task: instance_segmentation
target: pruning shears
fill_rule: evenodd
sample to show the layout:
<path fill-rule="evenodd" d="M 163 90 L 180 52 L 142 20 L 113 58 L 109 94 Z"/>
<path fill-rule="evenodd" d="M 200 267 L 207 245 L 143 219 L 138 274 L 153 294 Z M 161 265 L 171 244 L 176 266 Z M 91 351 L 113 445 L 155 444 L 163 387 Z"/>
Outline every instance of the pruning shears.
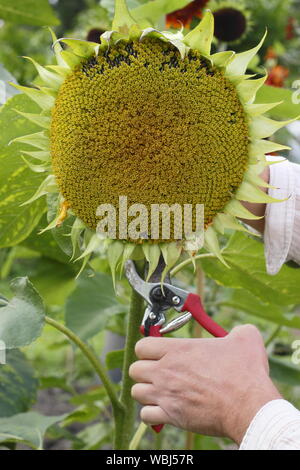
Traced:
<path fill-rule="evenodd" d="M 207 314 L 204 309 L 199 295 L 174 286 L 169 282 L 145 282 L 139 275 L 132 260 L 126 260 L 125 269 L 126 276 L 133 289 L 146 301 L 147 305 L 140 329 L 143 336 L 152 336 L 159 337 L 176 330 L 180 328 L 193 318 L 206 330 L 215 337 L 225 337 L 228 333 Z M 183 314 L 166 324 L 165 312 L 172 308 Z M 158 279 L 161 274 L 165 264 L 161 260 L 158 267 L 149 280 Z M 163 425 L 151 426 L 158 433 L 162 429 Z"/>

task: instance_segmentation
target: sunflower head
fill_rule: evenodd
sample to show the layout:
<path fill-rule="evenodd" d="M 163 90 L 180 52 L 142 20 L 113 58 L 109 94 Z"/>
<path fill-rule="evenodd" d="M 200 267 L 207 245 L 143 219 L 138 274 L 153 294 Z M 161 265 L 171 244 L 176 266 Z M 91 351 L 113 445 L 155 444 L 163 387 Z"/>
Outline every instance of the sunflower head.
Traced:
<path fill-rule="evenodd" d="M 183 239 L 175 235 L 176 224 L 175 217 L 171 221 L 171 235 L 166 239 L 160 236 L 154 239 L 148 238 L 152 221 L 139 219 L 140 237 L 136 239 L 120 235 L 120 229 L 110 240 L 95 231 L 104 216 L 97 211 L 100 205 L 109 204 L 117 209 L 114 215 L 117 229 L 125 222 L 120 215 L 119 200 L 124 196 L 129 207 L 140 204 L 148 210 L 154 205 L 177 206 L 204 204 L 204 246 L 222 260 L 217 234 L 227 229 L 246 230 L 235 218 L 254 218 L 239 201 L 262 202 L 276 201 L 258 188 L 266 185 L 258 176 L 267 164 L 265 153 L 286 148 L 265 139 L 287 123 L 274 121 L 262 115 L 277 104 L 256 104 L 254 98 L 267 77 L 256 78 L 245 74 L 248 64 L 258 51 L 262 43 L 248 51 L 236 54 L 232 51 L 210 54 L 214 31 L 214 16 L 209 10 L 196 28 L 186 35 L 148 28 L 143 30 L 129 12 L 123 0 L 116 0 L 115 15 L 111 30 L 101 34 L 101 43 L 64 38 L 58 40 L 54 37 L 54 49 L 58 64 L 44 67 L 32 61 L 44 85 L 37 88 L 16 86 L 38 103 L 41 109 L 40 115 L 22 114 L 42 127 L 41 132 L 16 139 L 36 148 L 24 150 L 28 163 L 34 168 L 33 161 L 39 160 L 39 170 L 45 170 L 45 180 L 27 204 L 48 193 L 56 193 L 58 204 L 57 216 L 46 229 L 61 225 L 68 213 L 76 216 L 70 233 L 74 251 L 80 246 L 85 264 L 94 251 L 105 245 L 113 274 L 130 257 L 143 256 L 149 261 L 149 277 L 163 254 L 167 269 L 174 265 L 183 251 L 188 250 L 191 256 L 196 255 L 191 243 L 198 240 L 197 225 L 193 214 L 189 217 L 194 236 Z"/>

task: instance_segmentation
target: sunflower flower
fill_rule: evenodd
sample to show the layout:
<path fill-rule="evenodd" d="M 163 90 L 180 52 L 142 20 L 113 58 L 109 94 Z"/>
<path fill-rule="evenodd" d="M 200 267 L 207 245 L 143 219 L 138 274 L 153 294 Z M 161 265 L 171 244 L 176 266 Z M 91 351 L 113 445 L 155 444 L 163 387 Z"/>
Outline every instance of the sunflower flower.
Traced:
<path fill-rule="evenodd" d="M 246 210 L 241 201 L 268 203 L 276 201 L 259 188 L 267 185 L 259 176 L 267 162 L 264 154 L 287 148 L 265 139 L 288 123 L 274 121 L 262 115 L 274 107 L 276 103 L 255 104 L 256 93 L 266 80 L 266 76 L 257 78 L 246 74 L 247 66 L 262 45 L 264 38 L 251 50 L 236 55 L 232 50 L 211 54 L 211 45 L 214 34 L 214 15 L 208 10 L 196 27 L 184 36 L 182 31 L 172 33 L 151 28 L 142 29 L 129 12 L 124 0 L 116 0 L 115 14 L 111 30 L 101 34 L 101 43 L 65 38 L 58 40 L 53 36 L 53 46 L 57 61 L 56 65 L 42 66 L 29 58 L 37 70 L 42 85 L 33 88 L 14 85 L 35 101 L 41 108 L 40 114 L 22 114 L 42 128 L 40 132 L 14 139 L 35 148 L 22 152 L 32 169 L 38 160 L 38 171 L 45 170 L 45 180 L 27 204 L 48 193 L 57 193 L 58 203 L 57 216 L 46 229 L 61 225 L 68 214 L 75 215 L 75 220 L 70 233 L 74 251 L 80 246 L 85 264 L 94 251 L 106 245 L 108 259 L 115 279 L 115 270 L 129 258 L 145 257 L 150 267 L 149 272 L 153 272 L 162 253 L 168 268 L 175 264 L 185 248 L 184 240 L 145 240 L 102 239 L 97 233 L 97 207 L 102 203 L 117 204 L 120 195 L 127 195 L 128 204 L 139 202 L 148 207 L 153 203 L 204 204 L 205 248 L 222 260 L 218 237 L 226 229 L 247 230 L 236 218 L 252 219 L 257 218 Z"/>

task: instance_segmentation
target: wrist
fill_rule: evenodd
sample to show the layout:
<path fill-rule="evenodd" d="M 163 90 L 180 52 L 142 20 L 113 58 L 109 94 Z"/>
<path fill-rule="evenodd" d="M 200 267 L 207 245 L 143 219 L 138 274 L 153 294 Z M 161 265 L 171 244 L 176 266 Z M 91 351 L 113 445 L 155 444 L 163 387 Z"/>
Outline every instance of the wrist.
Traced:
<path fill-rule="evenodd" d="M 241 396 L 234 402 L 234 410 L 227 410 L 229 411 L 227 419 L 228 422 L 226 430 L 226 435 L 233 440 L 236 444 L 240 445 L 247 430 L 252 421 L 261 408 L 267 403 L 273 400 L 282 398 L 282 397 L 268 376 L 267 379 L 263 385 L 261 384 L 254 387 L 248 387 L 249 393 L 245 396 Z"/>

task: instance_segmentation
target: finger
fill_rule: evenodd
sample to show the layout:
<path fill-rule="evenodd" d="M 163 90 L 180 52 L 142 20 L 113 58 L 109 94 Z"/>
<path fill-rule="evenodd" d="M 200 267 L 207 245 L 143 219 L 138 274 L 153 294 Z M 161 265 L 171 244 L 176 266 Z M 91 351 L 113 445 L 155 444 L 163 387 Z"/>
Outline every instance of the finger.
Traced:
<path fill-rule="evenodd" d="M 233 328 L 228 336 L 231 337 L 238 338 L 244 341 L 247 340 L 253 341 L 256 340 L 263 342 L 263 340 L 262 336 L 259 331 L 254 325 L 250 324 L 243 324 L 245 325 L 240 325 Z"/>
<path fill-rule="evenodd" d="M 157 364 L 157 361 L 143 360 L 135 362 L 130 366 L 129 370 L 129 374 L 132 379 L 137 382 L 151 383 L 152 382 L 152 378 L 155 372 Z"/>
<path fill-rule="evenodd" d="M 162 358 L 171 348 L 175 348 L 177 343 L 181 339 L 171 338 L 161 338 L 147 337 L 140 340 L 136 343 L 135 349 L 135 353 L 138 358 L 141 359 L 158 360 Z"/>
<path fill-rule="evenodd" d="M 169 417 L 165 412 L 163 409 L 158 406 L 144 406 L 140 412 L 141 420 L 147 424 L 151 425 L 164 424 L 171 424 L 170 418 Z"/>
<path fill-rule="evenodd" d="M 157 393 L 153 385 L 151 384 L 141 383 L 140 383 L 133 385 L 133 386 L 131 390 L 131 394 L 133 398 L 143 405 L 157 405 Z"/>

